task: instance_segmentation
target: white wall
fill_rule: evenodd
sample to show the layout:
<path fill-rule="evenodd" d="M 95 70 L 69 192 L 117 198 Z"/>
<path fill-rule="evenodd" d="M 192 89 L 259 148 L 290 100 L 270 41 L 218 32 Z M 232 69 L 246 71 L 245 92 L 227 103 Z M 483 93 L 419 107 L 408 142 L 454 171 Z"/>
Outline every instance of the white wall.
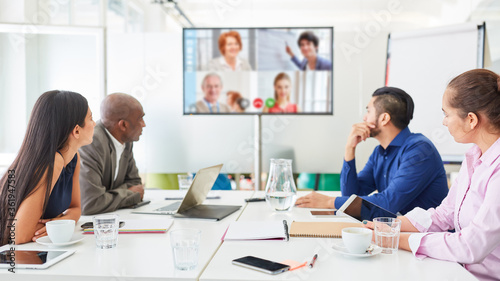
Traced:
<path fill-rule="evenodd" d="M 25 9 L 24 1 L 1 0 L 0 1 L 0 21 L 4 23 L 16 23 L 22 22 L 24 21 L 24 17 Z"/>
<path fill-rule="evenodd" d="M 24 93 L 26 90 L 26 80 L 25 71 L 26 67 L 25 50 L 25 46 L 13 44 L 12 38 L 19 34 L 5 33 L 0 33 L 0 113 L 0 120 L 5 121 L 0 123 L 0 148 L 3 148 L 0 154 L 5 153 L 12 154 L 16 153 L 23 139 L 26 112 L 25 107 L 26 100 Z M 0 156 L 0 165 L 10 164 L 13 159 L 11 156 L 4 160 Z"/>
<path fill-rule="evenodd" d="M 315 1 L 313 9 L 283 9 L 283 5 L 276 1 L 265 2 L 260 0 L 246 1 L 224 1 L 228 3 L 241 3 L 225 11 L 218 9 L 211 1 L 203 2 L 188 0 L 181 3 L 191 18 L 201 26 L 235 27 L 276 26 L 335 26 L 334 43 L 334 116 L 289 116 L 283 117 L 263 116 L 263 170 L 266 171 L 270 157 L 289 157 L 294 159 L 294 172 L 324 172 L 335 173 L 340 171 L 345 140 L 352 124 L 361 120 L 372 92 L 384 84 L 387 33 L 394 31 L 414 29 L 466 20 L 467 14 L 476 7 L 477 0 L 470 0 L 468 7 L 432 1 L 417 2 L 405 0 L 350 1 L 340 4 L 334 1 Z M 231 172 L 251 172 L 253 168 L 253 117 L 241 116 L 182 116 L 182 55 L 181 30 L 172 19 L 168 18 L 147 0 L 144 28 L 159 33 L 109 35 L 107 58 L 108 76 L 107 94 L 118 91 L 130 93 L 138 97 L 145 106 L 147 127 L 135 150 L 141 172 L 177 172 L 194 171 L 202 167 L 218 163 L 225 163 L 225 170 Z M 23 63 L 29 82 L 24 84 L 28 92 L 34 92 L 37 86 L 80 89 L 85 80 L 75 81 L 80 75 L 76 72 L 65 84 L 52 79 L 60 76 L 61 71 L 51 69 L 52 58 L 60 62 L 65 60 L 57 56 L 58 41 L 46 41 L 41 43 L 42 56 L 49 52 L 50 58 L 39 60 L 44 64 L 31 67 L 39 62 L 34 53 L 39 50 L 38 44 L 28 44 L 26 54 L 27 64 Z M 0 22 L 21 22 L 32 17 L 37 8 L 37 0 L 14 1 L 0 0 Z M 358 147 L 357 154 L 357 166 L 361 169 L 377 142 L 369 140 Z M 71 39 L 71 48 L 77 52 L 94 52 L 88 44 L 79 44 Z M 15 60 L 3 51 L 0 54 L 2 63 Z M 400 3 L 402 10 L 389 11 L 390 3 Z M 4 101 L 8 92 L 7 87 L 3 86 L 0 100 Z M 98 101 L 91 106 L 95 114 L 98 109 Z M 35 75 L 39 71 L 52 71 L 48 74 Z M 0 81 L 18 81 L 6 79 L 1 74 Z M 6 44 L 5 38 L 1 38 L 0 47 Z M 9 66 L 6 70 L 12 72 L 16 69 Z M 15 102 L 27 103 L 16 97 Z M 30 113 L 22 111 L 24 117 Z M 26 122 L 22 118 L 15 122 Z"/>
<path fill-rule="evenodd" d="M 102 51 L 102 34 L 99 28 L 83 29 L 68 27 L 33 27 L 25 29 L 26 26 L 14 25 L 10 26 L 0 25 L 0 159 L 0 166 L 9 165 L 13 160 L 22 142 L 27 124 L 34 104 L 38 98 L 43 92 L 56 89 L 77 91 L 86 97 L 92 110 L 98 109 L 103 96 L 102 83 L 103 74 L 102 65 L 98 62 L 103 56 L 98 54 Z M 9 28 L 17 32 L 5 32 Z M 100 118 L 97 111 L 94 118 Z"/>

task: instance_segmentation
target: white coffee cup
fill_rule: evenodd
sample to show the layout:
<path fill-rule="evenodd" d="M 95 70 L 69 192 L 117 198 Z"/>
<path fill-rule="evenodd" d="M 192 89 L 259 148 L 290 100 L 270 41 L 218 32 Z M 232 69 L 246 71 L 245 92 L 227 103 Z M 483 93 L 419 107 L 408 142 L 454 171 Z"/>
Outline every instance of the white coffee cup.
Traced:
<path fill-rule="evenodd" d="M 349 253 L 356 254 L 364 254 L 371 243 L 372 239 L 372 230 L 366 228 L 360 227 L 352 227 L 348 228 L 344 228 L 342 231 L 342 239 Z"/>
<path fill-rule="evenodd" d="M 74 232 L 75 226 L 75 220 L 54 220 L 46 223 L 46 230 L 49 237 L 52 243 L 62 243 L 69 242 Z"/>

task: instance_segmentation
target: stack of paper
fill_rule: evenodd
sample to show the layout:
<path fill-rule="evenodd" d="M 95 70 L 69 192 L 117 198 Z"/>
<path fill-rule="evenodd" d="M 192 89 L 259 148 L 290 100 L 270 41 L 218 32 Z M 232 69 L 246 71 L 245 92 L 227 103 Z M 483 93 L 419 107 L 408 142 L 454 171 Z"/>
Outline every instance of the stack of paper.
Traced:
<path fill-rule="evenodd" d="M 143 220 L 136 219 L 122 220 L 126 223 L 119 230 L 120 235 L 121 234 L 148 233 L 165 233 L 171 226 L 173 222 L 173 219 L 161 218 L 157 219 L 141 219 Z M 84 229 L 84 234 L 93 234 L 94 232 L 93 228 L 88 229 Z"/>
<path fill-rule="evenodd" d="M 243 221 L 237 221 L 231 223 L 222 239 L 223 241 L 230 240 L 257 240 L 278 239 L 282 239 L 282 240 L 287 238 L 286 234 L 288 230 L 285 231 L 285 227 L 282 221 L 261 222 Z"/>

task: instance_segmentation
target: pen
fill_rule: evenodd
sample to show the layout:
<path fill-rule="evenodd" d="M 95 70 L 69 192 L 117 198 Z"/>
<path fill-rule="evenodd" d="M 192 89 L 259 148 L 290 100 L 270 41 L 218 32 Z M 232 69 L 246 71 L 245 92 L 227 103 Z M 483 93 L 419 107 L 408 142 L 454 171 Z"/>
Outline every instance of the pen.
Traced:
<path fill-rule="evenodd" d="M 182 200 L 185 198 L 183 197 L 166 197 L 165 200 Z M 222 197 L 218 196 L 207 196 L 206 198 L 207 200 L 214 199 L 219 199 Z"/>
<path fill-rule="evenodd" d="M 283 220 L 285 234 L 286 236 L 286 240 L 284 241 L 289 241 L 289 236 L 290 238 L 288 230 L 288 225 L 286 220 Z"/>
<path fill-rule="evenodd" d="M 313 268 L 314 265 L 317 259 L 318 255 L 319 254 L 315 254 L 312 259 L 310 263 L 309 262 L 309 267 L 312 268 Z"/>

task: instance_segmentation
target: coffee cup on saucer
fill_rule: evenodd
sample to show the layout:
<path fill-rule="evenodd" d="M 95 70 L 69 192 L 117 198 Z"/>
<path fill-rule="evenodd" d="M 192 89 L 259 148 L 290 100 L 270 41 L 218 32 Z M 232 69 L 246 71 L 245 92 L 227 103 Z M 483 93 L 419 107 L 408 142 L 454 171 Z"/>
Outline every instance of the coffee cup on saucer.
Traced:
<path fill-rule="evenodd" d="M 70 241 L 73 235 L 75 227 L 75 220 L 54 220 L 46 223 L 46 230 L 49 237 L 52 243 L 56 244 L 57 243 L 65 243 Z"/>
<path fill-rule="evenodd" d="M 372 237 L 372 230 L 366 228 L 360 227 L 352 227 L 348 228 L 344 228 L 342 231 L 342 239 L 346 248 L 349 253 L 354 254 L 364 254 L 369 246 L 371 245 Z"/>

